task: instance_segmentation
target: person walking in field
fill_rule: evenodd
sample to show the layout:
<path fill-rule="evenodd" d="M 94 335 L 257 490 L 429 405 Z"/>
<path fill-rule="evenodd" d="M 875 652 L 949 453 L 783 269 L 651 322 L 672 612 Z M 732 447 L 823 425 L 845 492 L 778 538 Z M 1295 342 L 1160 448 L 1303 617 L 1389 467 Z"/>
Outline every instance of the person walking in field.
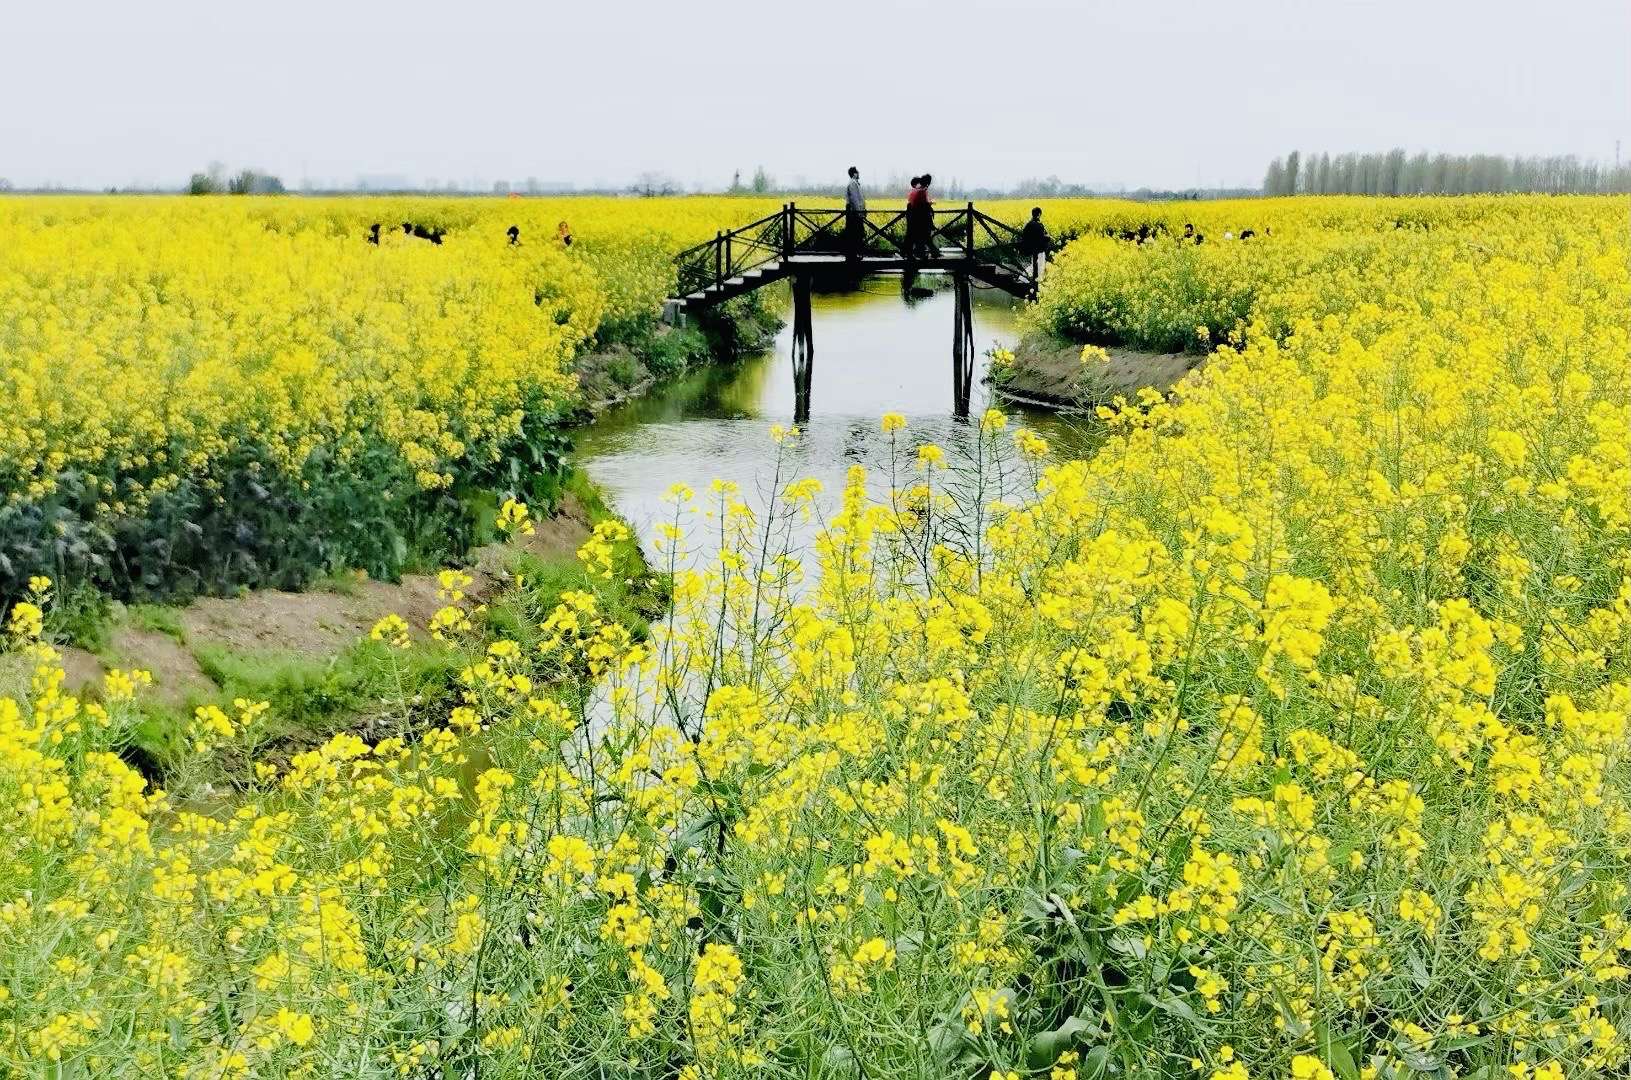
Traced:
<path fill-rule="evenodd" d="M 1030 219 L 1020 232 L 1019 249 L 1021 254 L 1031 260 L 1034 280 L 1039 283 L 1046 269 L 1047 260 L 1053 249 L 1054 243 L 1042 221 L 1042 208 L 1033 206 Z"/>
<path fill-rule="evenodd" d="M 865 223 L 866 204 L 857 167 L 852 165 L 848 170 L 849 179 L 846 191 L 845 252 L 850 259 L 858 260 L 863 252 L 865 236 Z"/>

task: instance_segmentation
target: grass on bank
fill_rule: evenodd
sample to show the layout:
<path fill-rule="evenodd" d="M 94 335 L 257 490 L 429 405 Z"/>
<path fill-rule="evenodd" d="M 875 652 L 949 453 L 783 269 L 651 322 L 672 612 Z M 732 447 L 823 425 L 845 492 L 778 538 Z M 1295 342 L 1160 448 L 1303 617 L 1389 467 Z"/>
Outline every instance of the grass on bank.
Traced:
<path fill-rule="evenodd" d="M 215 642 L 191 642 L 179 606 L 156 604 L 90 607 L 69 605 L 66 616 L 54 613 L 53 631 L 97 655 L 108 666 L 141 667 L 141 657 L 108 654 L 109 644 L 124 626 L 164 635 L 185 651 L 215 690 L 183 693 L 162 701 L 149 694 L 137 699 L 141 718 L 126 756 L 155 782 L 164 781 L 185 753 L 197 710 L 214 706 L 230 713 L 238 701 L 268 704 L 254 756 L 279 763 L 346 730 L 373 741 L 394 735 L 406 737 L 443 718 L 458 702 L 460 673 L 482 658 L 486 642 L 501 637 L 531 648 L 540 637 L 539 625 L 567 591 L 589 587 L 585 569 L 571 549 L 543 555 L 511 546 L 501 554 L 502 578 L 493 577 L 475 609 L 476 632 L 458 639 L 436 640 L 420 625 L 407 649 L 394 649 L 365 635 L 331 655 L 315 656 L 276 650 L 232 648 Z M 645 638 L 649 621 L 667 607 L 668 582 L 648 569 L 633 539 L 618 543 L 615 578 L 595 584 L 606 613 L 638 640 Z M 583 509 L 586 533 L 603 521 L 618 520 L 590 478 L 573 468 L 562 483 L 563 496 Z M 253 764 L 247 754 L 218 757 L 219 775 L 208 779 L 212 784 L 234 786 L 246 779 Z M 333 585 L 336 592 L 346 588 L 343 578 Z"/>

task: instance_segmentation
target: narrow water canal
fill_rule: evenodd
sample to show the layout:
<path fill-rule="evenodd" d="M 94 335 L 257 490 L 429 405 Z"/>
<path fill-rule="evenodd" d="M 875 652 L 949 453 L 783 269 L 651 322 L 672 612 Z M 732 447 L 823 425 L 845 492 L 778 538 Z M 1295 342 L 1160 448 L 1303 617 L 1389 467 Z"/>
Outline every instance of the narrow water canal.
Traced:
<path fill-rule="evenodd" d="M 788 447 L 784 480 L 813 476 L 824 484 L 826 505 L 834 504 L 849 466 L 862 463 L 875 475 L 887 462 L 889 439 L 880 432 L 879 417 L 891 411 L 906 415 L 905 447 L 932 440 L 952 451 L 970 437 L 971 425 L 953 419 L 952 351 L 954 298 L 948 289 L 909 303 L 902 299 L 897 279 L 876 277 L 856 292 L 815 296 L 813 309 L 815 354 L 810 423 Z M 610 411 L 581 433 L 576 458 L 648 544 L 655 525 L 673 514 L 661 496 L 673 483 L 684 482 L 701 494 L 714 479 L 734 481 L 757 506 L 767 497 L 775 449 L 768 433 L 772 424 L 791 424 L 794 410 L 790 328 L 784 328 L 766 353 L 691 373 L 639 400 Z M 1005 294 L 977 289 L 974 307 L 975 344 L 979 353 L 971 411 L 975 424 L 990 402 L 983 380 L 987 349 L 1014 344 L 1017 307 Z M 1056 457 L 1088 454 L 1098 438 L 1090 421 L 1005 405 L 1011 424 L 1030 427 L 1046 437 Z"/>

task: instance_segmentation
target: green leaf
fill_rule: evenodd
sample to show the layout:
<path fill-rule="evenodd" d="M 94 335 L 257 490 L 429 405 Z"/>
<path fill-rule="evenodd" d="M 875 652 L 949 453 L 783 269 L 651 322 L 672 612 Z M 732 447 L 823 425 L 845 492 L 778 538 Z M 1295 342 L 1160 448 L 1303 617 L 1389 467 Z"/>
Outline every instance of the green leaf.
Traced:
<path fill-rule="evenodd" d="M 1050 893 L 1048 898 L 1059 918 L 1063 920 L 1073 931 L 1078 930 L 1078 925 L 1074 914 L 1069 905 L 1063 897 L 1056 893 Z"/>
<path fill-rule="evenodd" d="M 829 1047 L 822 1056 L 822 1063 L 824 1068 L 834 1073 L 845 1073 L 853 1071 L 854 1055 L 848 1048 L 841 1045 L 834 1045 Z"/>
<path fill-rule="evenodd" d="M 1415 1048 L 1404 1048 L 1400 1047 L 1400 1057 L 1406 1066 L 1415 1071 L 1423 1073 L 1435 1073 L 1442 1067 L 1442 1060 L 1431 1053 Z"/>
<path fill-rule="evenodd" d="M 1350 1050 L 1341 1042 L 1332 1042 L 1322 1047 L 1325 1062 L 1340 1080 L 1360 1080 L 1360 1070 Z"/>
<path fill-rule="evenodd" d="M 1360 1072 L 1354 1056 L 1359 1044 L 1357 1035 L 1343 1036 L 1334 1036 L 1322 1021 L 1315 1026 L 1313 1033 L 1321 1058 L 1340 1080 L 1359 1080 Z"/>
<path fill-rule="evenodd" d="M 1061 1054 L 1071 1049 L 1076 1042 L 1095 1029 L 1079 1016 L 1073 1015 L 1065 1020 L 1059 1027 L 1038 1034 L 1031 1039 L 1027 1055 L 1029 1066 L 1033 1069 L 1045 1069 L 1053 1065 Z"/>
<path fill-rule="evenodd" d="M 922 947 L 923 933 L 919 928 L 899 933 L 893 940 L 893 946 L 899 958 L 916 953 Z"/>
<path fill-rule="evenodd" d="M 1140 961 L 1144 959 L 1147 954 L 1147 948 L 1141 936 L 1125 934 L 1115 934 L 1108 940 L 1111 949 L 1124 955 L 1129 955 Z"/>
<path fill-rule="evenodd" d="M 1183 867 L 1188 858 L 1191 845 L 1191 838 L 1189 833 L 1180 830 L 1175 832 L 1166 852 L 1166 866 L 1171 870 L 1176 871 Z"/>
<path fill-rule="evenodd" d="M 1157 1009 L 1193 1024 L 1199 1025 L 1205 1023 L 1188 1002 L 1177 996 L 1168 994 L 1157 997 L 1153 995 L 1145 995 L 1146 1000 Z"/>
<path fill-rule="evenodd" d="M 943 1066 L 953 1062 L 964 1046 L 966 1039 L 966 1030 L 960 1019 L 953 1017 L 944 1019 L 930 1027 L 928 1034 L 928 1041 L 931 1052 Z"/>

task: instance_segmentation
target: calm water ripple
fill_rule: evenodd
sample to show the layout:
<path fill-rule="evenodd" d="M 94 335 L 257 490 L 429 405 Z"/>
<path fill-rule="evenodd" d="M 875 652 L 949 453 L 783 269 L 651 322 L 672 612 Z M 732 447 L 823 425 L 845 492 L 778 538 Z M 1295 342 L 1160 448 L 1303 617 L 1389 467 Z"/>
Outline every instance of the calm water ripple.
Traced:
<path fill-rule="evenodd" d="M 951 363 L 953 304 L 949 289 L 908 304 L 893 279 L 874 279 L 860 292 L 817 296 L 814 303 L 814 371 L 810 425 L 787 447 L 783 480 L 814 476 L 825 486 L 824 506 L 834 504 L 850 465 L 865 464 L 874 475 L 874 491 L 882 491 L 890 441 L 879 429 L 880 415 L 894 410 L 908 417 L 908 428 L 899 434 L 906 451 L 927 440 L 952 450 L 970 437 L 970 425 L 953 419 Z M 701 494 L 714 479 L 734 481 L 756 506 L 769 497 L 775 449 L 768 432 L 772 424 L 790 424 L 794 408 L 790 329 L 783 329 L 771 350 L 737 363 L 694 372 L 637 401 L 609 412 L 581 434 L 576 458 L 648 544 L 655 524 L 673 515 L 661 496 L 673 483 L 684 482 Z M 1008 406 L 1009 422 L 1038 430 L 1061 457 L 1089 454 L 1100 438 L 1091 421 Z M 982 354 L 993 346 L 1014 344 L 1016 307 L 1005 295 L 977 290 L 974 315 L 976 345 Z M 977 367 L 972 409 L 976 421 L 988 404 L 983 354 Z"/>

